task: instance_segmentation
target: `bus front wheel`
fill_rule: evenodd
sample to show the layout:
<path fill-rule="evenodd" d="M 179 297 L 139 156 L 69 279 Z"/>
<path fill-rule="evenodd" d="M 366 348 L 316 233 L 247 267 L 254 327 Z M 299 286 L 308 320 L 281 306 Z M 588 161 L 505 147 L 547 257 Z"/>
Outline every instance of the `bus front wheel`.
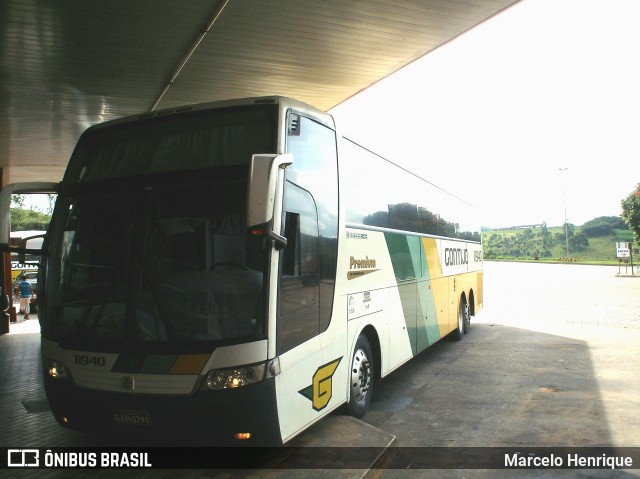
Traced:
<path fill-rule="evenodd" d="M 373 357 L 372 351 L 368 339 L 362 334 L 358 339 L 354 351 L 349 372 L 350 384 L 350 396 L 348 404 L 348 410 L 351 415 L 357 418 L 363 417 L 369 408 L 373 392 L 374 382 L 373 373 L 374 369 L 372 361 Z"/>

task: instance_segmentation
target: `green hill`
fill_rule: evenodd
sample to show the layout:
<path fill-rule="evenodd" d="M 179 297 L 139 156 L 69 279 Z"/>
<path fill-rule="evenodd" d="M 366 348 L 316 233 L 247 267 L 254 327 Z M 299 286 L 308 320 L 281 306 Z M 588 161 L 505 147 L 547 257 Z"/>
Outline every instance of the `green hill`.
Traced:
<path fill-rule="evenodd" d="M 553 262 L 573 262 L 599 264 L 619 264 L 616 255 L 616 242 L 628 241 L 633 243 L 633 234 L 619 217 L 601 217 L 590 221 L 581 226 L 568 225 L 568 243 L 569 251 L 567 255 L 567 244 L 564 227 L 548 227 L 544 224 L 535 226 L 517 227 L 502 229 L 483 229 L 482 235 L 484 255 L 485 259 L 526 260 Z M 637 244 L 634 249 L 634 263 L 640 260 Z"/>

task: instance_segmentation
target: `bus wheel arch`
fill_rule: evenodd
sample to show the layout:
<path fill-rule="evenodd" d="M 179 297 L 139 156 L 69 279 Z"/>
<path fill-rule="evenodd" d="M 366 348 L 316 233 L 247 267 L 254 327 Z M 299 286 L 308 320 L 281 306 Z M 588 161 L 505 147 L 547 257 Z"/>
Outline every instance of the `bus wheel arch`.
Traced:
<path fill-rule="evenodd" d="M 374 369 L 374 377 L 375 381 L 380 380 L 381 376 L 381 348 L 378 334 L 376 330 L 372 325 L 368 325 L 362 330 L 360 334 L 366 336 L 372 349 Z"/>
<path fill-rule="evenodd" d="M 353 350 L 349 365 L 349 399 L 347 405 L 347 409 L 350 415 L 357 418 L 362 418 L 366 413 L 370 405 L 374 390 L 375 383 L 380 376 L 380 348 L 378 336 L 373 327 L 368 326 L 360 333 Z"/>

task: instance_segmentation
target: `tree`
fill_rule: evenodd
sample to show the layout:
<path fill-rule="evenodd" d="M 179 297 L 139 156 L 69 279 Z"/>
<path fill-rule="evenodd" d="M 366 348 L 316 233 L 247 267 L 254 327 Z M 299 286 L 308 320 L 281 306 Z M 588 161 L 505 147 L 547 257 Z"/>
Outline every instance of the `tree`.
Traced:
<path fill-rule="evenodd" d="M 48 209 L 45 213 L 50 216 L 52 215 L 55 204 L 55 202 L 57 198 L 57 194 L 53 193 L 49 193 L 45 196 L 47 196 L 48 205 Z"/>
<path fill-rule="evenodd" d="M 540 235 L 542 239 L 542 244 L 543 250 L 547 250 L 551 248 L 553 242 L 551 233 L 548 229 L 546 222 L 543 222 L 541 226 Z"/>
<path fill-rule="evenodd" d="M 26 197 L 26 195 L 22 194 L 12 194 L 11 197 L 11 207 L 13 208 L 24 209 L 24 205 Z"/>
<path fill-rule="evenodd" d="M 583 251 L 589 246 L 589 242 L 587 236 L 583 233 L 579 233 L 574 236 L 570 238 L 570 244 L 571 250 L 576 251 Z"/>
<path fill-rule="evenodd" d="M 581 231 L 588 237 L 599 237 L 608 236 L 614 234 L 614 229 L 622 230 L 626 230 L 627 226 L 621 217 L 607 216 L 602 216 L 586 222 L 582 225 Z"/>
<path fill-rule="evenodd" d="M 42 230 L 47 230 L 51 217 L 50 215 L 35 211 L 16 208 L 10 208 L 11 222 L 11 231 Z"/>
<path fill-rule="evenodd" d="M 640 244 L 640 183 L 638 183 L 635 190 L 632 192 L 625 198 L 621 201 L 622 211 L 622 217 L 625 221 L 634 235 L 636 243 Z"/>

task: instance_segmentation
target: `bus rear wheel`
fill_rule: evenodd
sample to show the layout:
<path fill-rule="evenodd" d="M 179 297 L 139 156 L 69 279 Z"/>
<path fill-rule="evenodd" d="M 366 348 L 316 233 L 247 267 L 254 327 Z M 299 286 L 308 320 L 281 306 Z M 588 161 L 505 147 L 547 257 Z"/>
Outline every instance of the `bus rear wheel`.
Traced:
<path fill-rule="evenodd" d="M 352 359 L 349 373 L 350 383 L 350 396 L 348 404 L 348 408 L 349 414 L 357 418 L 363 417 L 367 411 L 369 407 L 373 393 L 374 381 L 373 373 L 374 369 L 372 361 L 373 359 L 372 351 L 368 339 L 363 334 L 357 340 Z"/>
<path fill-rule="evenodd" d="M 464 297 L 460 297 L 457 319 L 457 328 L 453 332 L 451 336 L 454 341 L 460 341 L 468 330 L 470 326 L 470 321 L 469 308 L 467 303 Z"/>

